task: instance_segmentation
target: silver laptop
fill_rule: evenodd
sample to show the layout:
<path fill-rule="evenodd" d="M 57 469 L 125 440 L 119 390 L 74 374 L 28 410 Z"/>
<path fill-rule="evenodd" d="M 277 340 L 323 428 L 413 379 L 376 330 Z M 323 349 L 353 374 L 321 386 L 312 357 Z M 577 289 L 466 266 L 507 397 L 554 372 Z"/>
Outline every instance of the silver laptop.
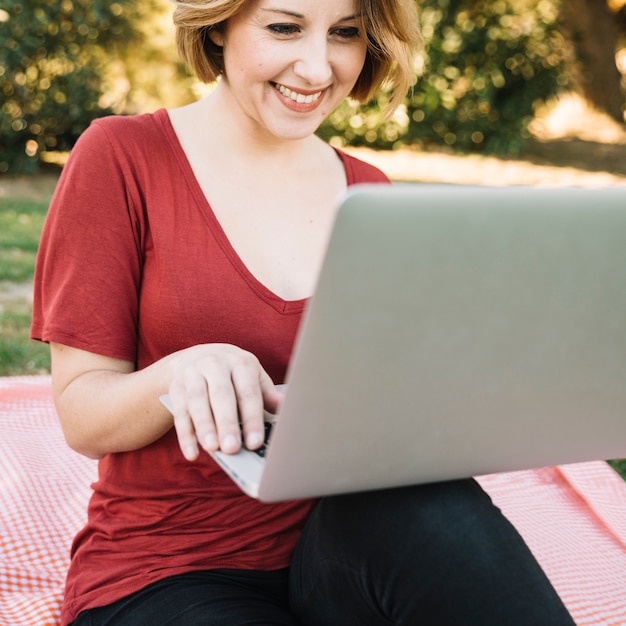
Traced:
<path fill-rule="evenodd" d="M 264 458 L 246 449 L 233 456 L 217 452 L 214 457 L 247 494 L 265 502 L 374 489 L 581 461 L 626 457 L 626 189 L 498 188 L 425 185 L 371 186 L 352 187 L 341 203 L 318 283 L 303 319 L 287 378 L 287 390 Z"/>

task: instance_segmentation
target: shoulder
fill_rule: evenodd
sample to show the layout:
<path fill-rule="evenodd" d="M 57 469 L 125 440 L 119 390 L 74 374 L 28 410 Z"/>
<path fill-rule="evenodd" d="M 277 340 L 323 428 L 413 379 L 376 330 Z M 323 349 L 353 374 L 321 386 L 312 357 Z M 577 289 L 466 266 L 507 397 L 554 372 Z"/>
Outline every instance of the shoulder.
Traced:
<path fill-rule="evenodd" d="M 79 144 L 91 144 L 100 145 L 105 142 L 111 145 L 122 145 L 130 149 L 134 148 L 143 151 L 156 141 L 162 141 L 163 136 L 167 129 L 166 123 L 167 112 L 163 109 L 153 113 L 127 116 L 115 115 L 105 117 L 94 120 L 81 136 L 79 140 Z"/>
<path fill-rule="evenodd" d="M 348 154 L 341 150 L 336 149 L 337 154 L 341 159 L 344 165 L 349 185 L 364 183 L 389 183 L 390 181 L 387 175 L 378 168 L 371 164 Z"/>
<path fill-rule="evenodd" d="M 174 142 L 171 136 L 172 132 L 168 122 L 167 110 L 162 109 L 154 113 L 126 116 L 108 116 L 94 120 L 81 135 L 72 150 L 66 167 L 74 176 L 78 175 L 95 180 L 103 180 L 104 185 L 113 185 L 115 180 L 144 180 L 151 171 L 170 171 Z"/>

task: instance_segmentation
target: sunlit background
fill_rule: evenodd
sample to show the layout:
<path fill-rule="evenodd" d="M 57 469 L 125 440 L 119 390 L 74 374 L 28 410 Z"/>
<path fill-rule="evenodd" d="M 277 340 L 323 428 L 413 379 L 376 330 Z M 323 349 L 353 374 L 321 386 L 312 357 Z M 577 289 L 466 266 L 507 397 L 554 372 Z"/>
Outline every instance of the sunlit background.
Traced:
<path fill-rule="evenodd" d="M 319 133 L 335 144 L 386 149 L 410 146 L 425 150 L 442 148 L 460 153 L 516 155 L 522 153 L 539 113 L 567 94 L 574 94 L 616 123 L 623 126 L 626 16 L 625 0 L 418 0 L 426 49 L 415 60 L 415 88 L 391 120 L 383 124 L 384 96 L 362 109 L 348 102 L 334 113 Z M 46 0 L 15 0 L 0 9 L 0 173 L 34 172 L 43 161 L 56 159 L 70 148 L 92 119 L 103 115 L 138 113 L 186 103 L 207 92 L 181 65 L 175 50 L 170 0 Z"/>

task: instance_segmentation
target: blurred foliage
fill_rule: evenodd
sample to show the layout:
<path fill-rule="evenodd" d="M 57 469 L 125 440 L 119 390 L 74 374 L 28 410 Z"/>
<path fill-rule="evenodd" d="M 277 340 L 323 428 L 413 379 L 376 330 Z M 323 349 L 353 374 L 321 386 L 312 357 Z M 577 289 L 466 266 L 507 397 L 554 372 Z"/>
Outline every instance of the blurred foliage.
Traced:
<path fill-rule="evenodd" d="M 566 44 L 558 28 L 559 6 L 555 0 L 436 0 L 424 3 L 422 10 L 423 32 L 429 44 L 424 61 L 424 71 L 408 104 L 408 114 L 413 122 L 403 139 L 411 143 L 448 145 L 465 150 L 479 149 L 485 152 L 519 152 L 528 133 L 527 128 L 535 113 L 537 106 L 556 94 L 567 82 L 565 71 Z"/>
<path fill-rule="evenodd" d="M 419 0 L 425 49 L 416 60 L 416 86 L 407 99 L 405 109 L 398 112 L 385 124 L 382 113 L 386 101 L 379 101 L 361 110 L 353 104 L 347 103 L 335 112 L 321 130 L 321 135 L 337 144 L 346 143 L 388 148 L 409 144 L 422 147 L 439 146 L 469 152 L 516 153 L 521 150 L 528 135 L 528 126 L 538 107 L 567 85 L 567 61 L 569 48 L 558 27 L 560 0 Z"/>
<path fill-rule="evenodd" d="M 19 0 L 7 3 L 0 13 L 0 172 L 25 173 L 36 170 L 41 152 L 69 150 L 77 138 L 93 119 L 115 112 L 128 112 L 139 107 L 129 96 L 131 79 L 141 84 L 146 65 L 154 70 L 146 76 L 158 85 L 155 73 L 163 62 L 161 41 L 154 22 L 163 12 L 163 2 L 158 0 Z M 134 93 L 137 99 L 147 94 L 138 88 Z M 155 45 L 161 46 L 155 54 Z"/>
<path fill-rule="evenodd" d="M 178 61 L 174 47 L 169 0 L 18 0 L 0 11 L 0 171 L 17 172 L 35 168 L 39 157 L 45 151 L 68 150 L 93 118 L 112 113 L 133 113 L 165 106 L 175 106 L 193 99 L 193 80 Z M 560 0 L 418 0 L 426 48 L 415 61 L 415 87 L 403 106 L 389 121 L 384 118 L 385 96 L 363 108 L 349 102 L 341 106 L 320 129 L 320 135 L 336 144 L 365 145 L 381 149 L 409 144 L 423 147 L 447 146 L 454 150 L 510 153 L 520 150 L 537 105 L 547 100 L 567 83 L 564 63 L 568 47 L 557 27 Z"/>
<path fill-rule="evenodd" d="M 127 3 L 98 0 L 24 0 L 10 3 L 0 14 L 0 94 L 2 98 L 2 116 L 0 120 L 0 171 L 28 171 L 36 168 L 40 150 L 67 150 L 91 120 L 109 112 L 109 108 L 99 106 L 99 100 L 107 86 L 101 80 L 103 64 L 108 60 L 104 50 L 115 49 L 117 43 L 133 38 L 132 19 Z"/>

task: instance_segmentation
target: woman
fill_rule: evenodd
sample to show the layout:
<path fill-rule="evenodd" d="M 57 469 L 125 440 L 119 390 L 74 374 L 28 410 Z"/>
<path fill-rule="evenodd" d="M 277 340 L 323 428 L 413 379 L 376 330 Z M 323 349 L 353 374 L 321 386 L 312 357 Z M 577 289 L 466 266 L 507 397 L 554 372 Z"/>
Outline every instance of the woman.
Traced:
<path fill-rule="evenodd" d="M 81 137 L 59 182 L 42 239 L 37 269 L 33 337 L 51 343 L 53 394 L 67 441 L 75 450 L 101 461 L 86 524 L 73 543 L 62 624 L 410 624 L 571 623 L 564 608 L 522 542 L 473 481 L 321 500 L 264 505 L 244 496 L 205 454 L 218 448 L 228 453 L 261 445 L 263 410 L 275 411 L 282 397 L 273 384 L 283 382 L 298 323 L 313 288 L 338 197 L 349 184 L 389 181 L 380 171 L 329 147 L 313 134 L 324 118 L 348 95 L 367 102 L 385 83 L 393 90 L 395 107 L 409 87 L 410 55 L 419 37 L 413 0 L 192 0 L 176 3 L 177 39 L 182 54 L 203 81 L 220 79 L 212 95 L 187 107 L 129 118 L 108 118 L 94 123 Z M 159 404 L 158 395 L 170 392 L 175 419 Z"/>

